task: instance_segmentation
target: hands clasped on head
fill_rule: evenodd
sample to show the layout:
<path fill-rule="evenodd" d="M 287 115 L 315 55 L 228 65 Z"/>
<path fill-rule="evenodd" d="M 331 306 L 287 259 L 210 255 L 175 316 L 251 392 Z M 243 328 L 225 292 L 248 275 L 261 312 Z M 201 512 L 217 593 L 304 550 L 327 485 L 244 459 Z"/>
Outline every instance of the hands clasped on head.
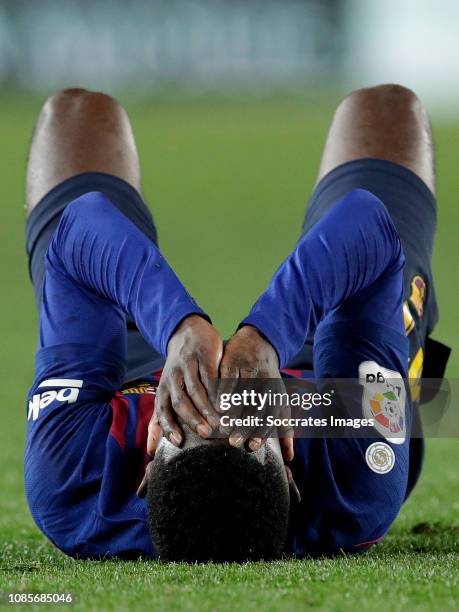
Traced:
<path fill-rule="evenodd" d="M 191 315 L 182 322 L 169 340 L 166 361 L 157 391 L 154 414 L 149 426 L 147 452 L 153 456 L 162 435 L 178 448 L 184 443 L 184 431 L 190 430 L 205 441 L 219 425 L 219 415 L 216 409 L 216 392 L 215 379 L 220 378 L 221 390 L 231 391 L 236 379 L 281 379 L 277 354 L 273 347 L 254 327 L 246 326 L 239 329 L 224 347 L 220 335 L 210 323 L 198 315 Z M 267 438 L 231 432 L 229 436 L 229 445 L 241 448 L 245 443 L 251 451 L 260 450 Z M 280 438 L 280 444 L 284 461 L 290 461 L 293 457 L 293 437 Z"/>

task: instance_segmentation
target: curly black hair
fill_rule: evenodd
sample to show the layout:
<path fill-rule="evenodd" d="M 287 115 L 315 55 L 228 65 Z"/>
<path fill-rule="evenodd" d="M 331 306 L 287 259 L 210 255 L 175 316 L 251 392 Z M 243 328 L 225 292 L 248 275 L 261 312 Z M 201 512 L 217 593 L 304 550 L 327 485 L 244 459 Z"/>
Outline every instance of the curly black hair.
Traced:
<path fill-rule="evenodd" d="M 267 448 L 266 462 L 262 463 L 244 449 L 218 446 L 199 446 L 182 452 L 167 463 L 158 456 L 149 477 L 147 498 L 149 514 L 149 525 L 152 539 L 159 557 L 162 561 L 209 562 L 242 562 L 250 560 L 272 560 L 281 556 L 287 533 L 289 509 L 289 494 L 282 463 L 277 461 Z"/>

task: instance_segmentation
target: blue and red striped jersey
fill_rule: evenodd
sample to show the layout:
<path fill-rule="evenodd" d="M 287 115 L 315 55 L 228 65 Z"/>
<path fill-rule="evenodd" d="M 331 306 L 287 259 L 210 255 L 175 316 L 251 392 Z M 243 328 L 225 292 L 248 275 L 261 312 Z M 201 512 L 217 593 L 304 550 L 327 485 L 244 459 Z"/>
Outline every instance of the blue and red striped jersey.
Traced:
<path fill-rule="evenodd" d="M 126 319 L 132 318 L 146 340 L 165 357 L 168 339 L 182 319 L 191 314 L 208 317 L 196 304 L 154 244 L 100 193 L 89 193 L 72 202 L 64 212 L 47 253 L 35 377 L 27 402 L 28 429 L 25 456 L 26 497 L 37 525 L 55 545 L 68 554 L 82 558 L 104 556 L 156 556 L 148 531 L 146 502 L 135 495 L 145 467 L 147 427 L 154 409 L 155 391 L 161 372 L 154 373 L 146 379 L 125 383 Z M 243 322 L 257 327 L 277 350 L 283 368 L 301 348 L 309 334 L 314 334 L 314 370 L 284 370 L 284 376 L 357 378 L 364 362 L 406 377 L 408 349 L 403 320 L 403 254 L 398 236 L 383 204 L 370 193 L 358 189 L 340 200 L 299 242 Z M 305 502 L 302 512 L 293 519 L 290 551 L 300 555 L 315 550 L 355 550 L 383 536 L 397 514 L 406 493 L 409 439 L 400 444 L 385 443 L 395 459 L 390 471 L 377 475 L 365 458 L 373 439 L 296 440 L 292 470 Z"/>

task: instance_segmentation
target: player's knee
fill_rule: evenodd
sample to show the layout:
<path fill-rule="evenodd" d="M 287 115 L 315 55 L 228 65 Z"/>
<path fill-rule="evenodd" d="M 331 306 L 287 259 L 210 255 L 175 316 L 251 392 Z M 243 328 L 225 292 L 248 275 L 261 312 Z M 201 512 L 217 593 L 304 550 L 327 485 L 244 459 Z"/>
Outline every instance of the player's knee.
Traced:
<path fill-rule="evenodd" d="M 48 118 L 67 116 L 74 113 L 102 112 L 106 114 L 114 111 L 118 112 L 121 107 L 115 98 L 105 93 L 87 90 L 82 88 L 67 88 L 58 91 L 49 97 L 44 104 L 42 113 Z"/>
<path fill-rule="evenodd" d="M 338 107 L 338 111 L 351 107 L 358 108 L 390 108 L 395 111 L 405 110 L 420 115 L 424 115 L 425 111 L 418 97 L 414 91 L 409 88 L 399 84 L 383 84 L 379 85 L 360 89 L 354 91 L 344 98 Z"/>
<path fill-rule="evenodd" d="M 82 88 L 65 88 L 67 89 L 62 89 L 49 96 L 44 105 L 43 110 L 49 113 L 55 112 L 57 109 L 68 108 L 77 104 L 86 96 L 92 92 Z"/>
<path fill-rule="evenodd" d="M 361 89 L 357 89 L 344 98 L 342 104 L 348 101 L 363 101 L 374 100 L 383 103 L 394 103 L 411 105 L 420 101 L 414 91 L 403 85 L 399 85 L 395 83 L 387 83 L 382 85 L 376 85 L 372 87 L 365 87 Z"/>
<path fill-rule="evenodd" d="M 360 89 L 354 91 L 347 96 L 348 99 L 366 97 L 376 97 L 381 99 L 396 100 L 406 103 L 411 103 L 418 100 L 418 98 L 414 91 L 407 87 L 399 84 L 382 84 L 374 86 Z"/>

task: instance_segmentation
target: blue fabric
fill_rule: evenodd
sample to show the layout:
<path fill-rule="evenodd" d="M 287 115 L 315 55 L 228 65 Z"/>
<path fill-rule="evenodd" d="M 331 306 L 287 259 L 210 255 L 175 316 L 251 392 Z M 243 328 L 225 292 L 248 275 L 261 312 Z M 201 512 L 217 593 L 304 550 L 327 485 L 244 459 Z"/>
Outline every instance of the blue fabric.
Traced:
<path fill-rule="evenodd" d="M 34 521 L 51 542 L 67 554 L 77 558 L 155 556 L 147 524 L 147 510 L 145 500 L 136 497 L 136 489 L 143 474 L 146 460 L 145 446 L 147 425 L 153 409 L 154 395 L 135 393 L 114 398 L 108 390 L 114 381 L 108 374 L 111 365 L 115 372 L 120 366 L 114 355 L 102 349 L 98 354 L 93 347 L 78 346 L 79 361 L 74 346 L 63 345 L 59 348 L 43 349 L 37 361 L 37 377 L 29 396 L 28 427 L 24 467 L 27 499 Z"/>
<path fill-rule="evenodd" d="M 103 173 L 89 172 L 73 176 L 59 184 L 48 193 L 31 212 L 26 225 L 26 239 L 30 276 L 34 287 L 37 305 L 40 310 L 43 291 L 43 285 L 45 270 L 45 256 L 61 217 L 67 205 L 85 193 L 96 191 L 102 192 L 118 210 L 152 241 L 157 245 L 157 232 L 151 213 L 138 192 L 125 181 L 115 176 Z M 160 353 L 147 343 L 137 328 L 134 321 L 127 316 L 126 321 L 127 333 L 126 366 L 125 381 L 134 380 L 139 377 L 143 377 L 163 366 L 164 360 Z"/>
<path fill-rule="evenodd" d="M 241 325 L 249 324 L 257 328 L 274 346 L 278 354 L 281 367 L 285 367 L 297 354 L 309 335 L 314 333 L 319 324 L 342 320 L 367 320 L 381 323 L 404 336 L 404 327 L 402 311 L 404 257 L 400 241 L 389 214 L 381 201 L 365 190 L 354 190 L 347 195 L 308 232 L 303 236 L 294 250 L 274 275 L 268 288 L 255 304 Z"/>
<path fill-rule="evenodd" d="M 307 233 L 340 199 L 354 189 L 365 189 L 382 201 L 387 209 L 402 244 L 405 257 L 404 280 L 405 297 L 410 295 L 412 277 L 419 273 L 427 282 L 427 292 L 423 319 L 416 324 L 423 339 L 431 333 L 438 319 L 438 309 L 436 301 L 432 270 L 432 255 L 437 219 L 437 203 L 434 195 L 423 181 L 413 172 L 404 166 L 383 159 L 365 158 L 349 162 L 335 168 L 320 181 L 313 193 L 306 212 L 303 227 L 303 233 Z"/>
<path fill-rule="evenodd" d="M 313 369 L 316 378 L 359 378 L 359 365 L 368 361 L 406 377 L 409 354 L 402 313 L 404 256 L 400 240 L 387 210 L 381 201 L 367 191 L 356 189 L 344 196 L 302 237 L 293 252 L 276 272 L 268 288 L 242 323 L 255 326 L 276 347 L 282 367 L 294 357 L 310 335 L 314 335 Z M 386 474 L 377 474 L 370 469 L 365 457 L 366 449 L 377 440 L 359 438 L 333 439 L 296 439 L 292 470 L 304 502 L 292 514 L 289 549 L 299 556 L 312 553 L 334 553 L 340 550 L 353 551 L 384 536 L 396 516 L 406 496 L 409 470 L 409 436 L 402 445 L 387 440 L 395 455 L 395 467 Z M 411 427 L 412 407 L 407 401 L 406 413 L 407 427 Z M 345 401 L 363 403 L 362 394 Z"/>
<path fill-rule="evenodd" d="M 128 468 L 142 459 L 142 444 L 130 440 L 138 428 L 138 398 L 125 399 L 125 421 L 121 432 L 111 431 L 116 418 L 112 398 L 121 386 L 125 375 L 126 341 L 126 317 L 131 316 L 147 341 L 164 356 L 170 335 L 184 317 L 193 313 L 207 318 L 184 288 L 153 242 L 116 208 L 103 193 L 93 192 L 79 197 L 65 208 L 46 255 L 46 267 L 41 304 L 40 331 L 35 380 L 28 399 L 28 429 L 25 462 L 26 490 L 31 511 L 38 525 L 53 542 L 67 553 L 78 556 L 153 554 L 145 518 L 145 504 L 135 497 L 136 471 Z M 153 398 L 144 408 L 144 426 L 152 415 Z"/>
<path fill-rule="evenodd" d="M 147 525 L 146 503 L 134 495 L 145 461 L 146 426 L 153 410 L 155 382 L 151 376 L 144 380 L 154 388 L 149 394 L 138 388 L 117 394 L 126 377 L 126 359 L 130 360 L 128 317 L 135 321 L 149 342 L 163 352 L 170 332 L 187 310 L 201 313 L 161 256 L 152 238 L 130 219 L 129 205 L 122 213 L 103 189 L 103 193 L 89 193 L 58 211 L 62 218 L 50 239 L 41 304 L 40 341 L 34 382 L 27 399 L 28 428 L 25 459 L 26 497 L 37 525 L 55 545 L 68 554 L 83 558 L 103 556 L 155 556 Z M 336 184 L 333 172 L 320 183 L 312 199 L 313 209 L 321 212 L 277 274 L 251 315 L 266 335 L 272 337 L 284 365 L 296 354 L 308 335 L 314 335 L 313 369 L 316 377 L 357 377 L 361 362 L 372 361 L 405 377 L 408 361 L 408 343 L 403 330 L 401 303 L 403 296 L 403 254 L 398 233 L 387 212 L 391 204 L 359 189 L 331 201 L 329 188 L 347 181 L 347 174 L 337 169 L 342 178 Z M 386 474 L 375 474 L 365 461 L 365 452 L 374 439 L 296 439 L 292 469 L 304 502 L 293 508 L 288 551 L 300 555 L 319 552 L 356 551 L 386 534 L 409 490 L 408 477 L 411 472 L 409 438 L 402 444 L 387 442 L 395 454 L 394 468 Z M 32 269 L 52 219 L 37 223 L 46 210 L 43 206 L 30 225 Z M 392 177 L 379 168 L 379 183 Z M 412 416 L 409 402 L 407 408 L 408 432 Z M 299 375 L 310 378 L 313 373 L 305 368 Z M 358 395 L 349 401 L 362 401 Z"/>
<path fill-rule="evenodd" d="M 302 496 L 302 505 L 293 509 L 290 529 L 289 548 L 295 555 L 337 553 L 341 551 L 357 552 L 385 536 L 408 494 L 408 479 L 410 471 L 410 441 L 409 434 L 403 444 L 394 444 L 390 438 L 344 438 L 322 439 L 295 439 L 295 455 L 291 468 Z M 408 357 L 408 346 L 405 338 L 396 331 L 375 323 L 356 319 L 355 321 L 339 321 L 322 325 L 317 332 L 314 347 L 314 373 L 317 378 L 359 378 L 359 365 L 369 361 L 405 377 Z M 381 441 L 392 449 L 394 456 L 394 467 L 389 473 L 377 474 L 371 470 L 365 457 L 366 450 L 376 441 Z M 353 414 L 362 414 L 363 394 L 356 391 L 345 398 L 346 406 Z M 408 397 L 405 408 L 407 432 L 411 429 L 413 409 Z"/>
<path fill-rule="evenodd" d="M 76 342 L 83 337 L 94 338 L 98 347 L 106 347 L 125 357 L 125 316 L 132 318 L 145 339 L 162 355 L 166 356 L 168 340 L 175 328 L 188 315 L 194 313 L 208 318 L 185 289 L 161 254 L 157 246 L 129 220 L 112 205 L 105 195 L 98 191 L 83 195 L 66 207 L 47 253 L 47 273 L 45 277 L 40 324 L 40 348 Z M 63 308 L 62 291 L 66 302 Z"/>
<path fill-rule="evenodd" d="M 404 279 L 404 288 L 405 298 L 410 296 L 412 278 L 419 273 L 427 282 L 427 294 L 424 306 L 424 315 L 421 319 L 415 316 L 416 328 L 409 336 L 410 346 L 410 359 L 414 357 L 421 346 L 425 349 L 425 339 L 432 331 L 438 319 L 438 313 L 431 264 L 437 216 L 437 206 L 435 197 L 426 185 L 417 175 L 407 168 L 389 161 L 375 158 L 365 158 L 349 162 L 337 167 L 323 177 L 315 189 L 308 204 L 303 226 L 303 235 L 309 231 L 340 199 L 355 189 L 364 189 L 370 192 L 383 202 L 390 216 L 400 238 L 405 256 Z M 310 334 L 305 344 L 291 361 L 288 367 L 297 368 L 312 368 L 312 360 L 314 337 Z M 438 375 L 425 372 L 426 377 Z"/>

